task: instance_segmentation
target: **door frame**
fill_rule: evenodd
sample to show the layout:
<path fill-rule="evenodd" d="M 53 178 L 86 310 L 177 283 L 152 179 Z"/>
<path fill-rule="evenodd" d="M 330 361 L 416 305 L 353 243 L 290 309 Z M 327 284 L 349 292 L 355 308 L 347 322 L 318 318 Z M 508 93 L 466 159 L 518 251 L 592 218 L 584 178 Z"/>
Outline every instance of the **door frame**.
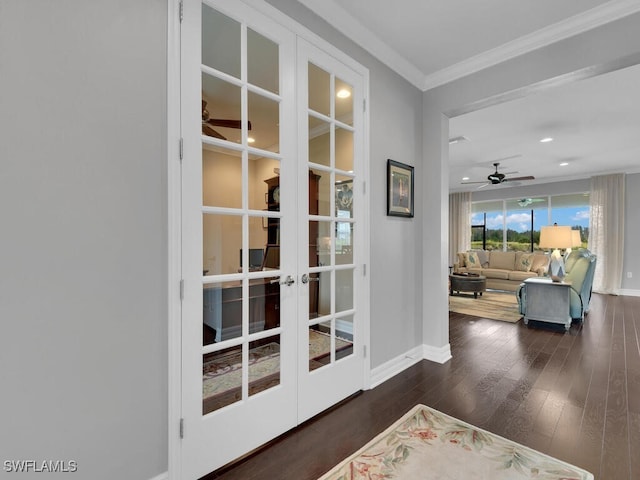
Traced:
<path fill-rule="evenodd" d="M 166 146 L 167 204 L 167 248 L 168 262 L 166 282 L 167 294 L 168 360 L 168 404 L 167 419 L 168 451 L 168 479 L 180 479 L 182 470 L 181 460 L 182 408 L 181 334 L 182 326 L 182 277 L 181 202 L 182 180 L 181 169 L 182 141 L 180 79 L 182 1 L 178 0 L 167 0 L 167 142 Z M 361 328 L 361 339 L 367 350 L 363 364 L 362 381 L 363 389 L 371 389 L 370 332 L 370 213 L 370 137 L 369 104 L 370 92 L 369 70 L 364 66 L 304 26 L 263 0 L 237 0 L 281 24 L 291 32 L 347 65 L 363 77 L 363 150 L 364 164 L 362 173 L 364 196 L 362 231 L 363 235 L 361 267 L 367 272 L 362 279 L 363 298 L 359 310 L 364 319 Z"/>

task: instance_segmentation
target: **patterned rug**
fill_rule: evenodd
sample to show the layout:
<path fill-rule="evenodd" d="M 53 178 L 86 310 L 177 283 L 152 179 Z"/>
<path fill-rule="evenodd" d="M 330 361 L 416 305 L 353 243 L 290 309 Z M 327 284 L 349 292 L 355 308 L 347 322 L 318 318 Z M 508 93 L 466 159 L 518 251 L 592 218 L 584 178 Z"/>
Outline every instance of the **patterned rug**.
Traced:
<path fill-rule="evenodd" d="M 324 480 L 388 479 L 409 480 L 447 479 L 452 480 L 509 480 L 528 479 L 551 480 L 590 480 L 594 478 L 591 473 L 461 421 L 423 405 L 418 405 L 399 420 L 353 455 L 342 462 L 319 479 Z"/>
<path fill-rule="evenodd" d="M 215 352 L 206 356 L 203 363 L 203 413 L 207 413 L 240 400 L 242 393 L 241 389 L 242 379 L 242 360 L 240 347 L 226 352 Z M 280 383 L 280 344 L 271 342 L 249 350 L 249 396 L 277 385 Z M 331 336 L 315 330 L 309 330 L 309 367 L 312 371 L 330 362 L 330 354 Z M 339 359 L 339 352 L 348 352 L 353 343 L 336 337 L 336 352 Z"/>
<path fill-rule="evenodd" d="M 473 294 L 465 295 L 457 295 L 449 296 L 449 310 L 453 312 L 514 323 L 518 322 L 523 317 L 519 312 L 516 296 L 514 292 L 507 292 L 487 291 L 477 298 L 473 298 Z"/>

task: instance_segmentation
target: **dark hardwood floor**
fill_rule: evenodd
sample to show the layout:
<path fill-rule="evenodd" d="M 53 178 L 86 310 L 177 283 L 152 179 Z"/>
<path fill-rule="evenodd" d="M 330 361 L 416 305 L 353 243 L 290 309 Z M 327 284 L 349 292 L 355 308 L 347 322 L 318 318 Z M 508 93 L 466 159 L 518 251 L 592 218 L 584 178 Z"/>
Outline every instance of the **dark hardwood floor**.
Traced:
<path fill-rule="evenodd" d="M 453 359 L 443 365 L 427 361 L 422 361 L 375 388 L 355 396 L 277 439 L 267 447 L 229 468 L 208 475 L 205 479 L 315 479 L 381 432 L 417 403 L 422 403 L 470 423 L 588 470 L 599 480 L 638 480 L 640 474 L 640 297 L 594 295 L 590 312 L 583 326 L 573 325 L 566 334 L 563 327 L 554 330 L 543 324 L 526 326 L 521 322 L 514 324 L 450 313 L 450 341 Z"/>

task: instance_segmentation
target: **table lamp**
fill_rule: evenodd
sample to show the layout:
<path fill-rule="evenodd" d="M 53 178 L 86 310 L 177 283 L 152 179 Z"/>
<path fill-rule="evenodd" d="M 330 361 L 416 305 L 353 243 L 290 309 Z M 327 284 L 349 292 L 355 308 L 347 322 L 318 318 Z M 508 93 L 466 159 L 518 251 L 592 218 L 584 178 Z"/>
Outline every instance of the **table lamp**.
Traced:
<path fill-rule="evenodd" d="M 580 237 L 580 232 L 581 231 L 573 229 L 575 230 L 571 230 L 572 236 L 572 247 L 566 249 L 564 254 L 564 258 L 567 259 L 572 250 L 573 247 L 581 247 L 582 243 L 581 236 Z"/>
<path fill-rule="evenodd" d="M 565 269 L 563 257 L 559 250 L 574 247 L 574 238 L 571 227 L 567 226 L 562 226 L 554 225 L 552 226 L 545 226 L 541 227 L 539 247 L 543 249 L 553 249 L 550 258 L 549 269 L 548 273 L 553 282 L 562 282 L 565 275 Z"/>

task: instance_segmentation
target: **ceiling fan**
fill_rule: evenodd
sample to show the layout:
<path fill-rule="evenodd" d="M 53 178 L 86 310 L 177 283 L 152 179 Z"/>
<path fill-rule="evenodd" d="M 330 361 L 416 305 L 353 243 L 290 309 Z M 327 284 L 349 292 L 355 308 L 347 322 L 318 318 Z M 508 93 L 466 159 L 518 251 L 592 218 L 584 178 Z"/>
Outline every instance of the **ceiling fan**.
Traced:
<path fill-rule="evenodd" d="M 536 178 L 532 176 L 512 177 L 507 178 L 506 176 L 518 172 L 510 172 L 502 173 L 498 172 L 499 162 L 492 163 L 495 168 L 495 172 L 489 174 L 486 181 L 460 182 L 463 184 L 482 184 L 477 188 L 482 188 L 488 185 L 497 185 L 506 182 L 532 180 Z"/>
<path fill-rule="evenodd" d="M 218 119 L 210 118 L 210 114 L 206 108 L 207 104 L 206 100 L 202 100 L 202 133 L 205 135 L 224 140 L 227 140 L 227 138 L 210 126 L 214 126 L 228 128 L 240 129 L 242 124 L 241 120 Z M 247 121 L 249 131 L 252 129 L 251 122 Z"/>
<path fill-rule="evenodd" d="M 532 203 L 541 202 L 545 202 L 548 200 L 544 198 L 522 198 L 517 201 L 517 202 L 520 207 L 525 207 L 532 204 Z"/>

